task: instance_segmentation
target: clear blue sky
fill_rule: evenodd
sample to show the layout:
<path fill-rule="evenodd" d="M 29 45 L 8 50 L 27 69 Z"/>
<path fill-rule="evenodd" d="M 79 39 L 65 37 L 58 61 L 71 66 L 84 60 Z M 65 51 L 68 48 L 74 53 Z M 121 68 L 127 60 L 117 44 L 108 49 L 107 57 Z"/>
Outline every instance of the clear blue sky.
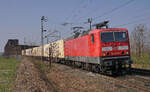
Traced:
<path fill-rule="evenodd" d="M 66 26 L 62 26 L 61 24 L 67 22 L 74 23 L 73 26 L 83 26 L 87 29 L 88 25 L 82 24 L 77 24 L 81 22 L 86 22 L 88 17 L 96 18 L 92 23 L 96 23 L 105 20 L 110 20 L 110 26 L 113 27 L 120 27 L 127 28 L 131 32 L 136 25 L 141 24 L 146 24 L 147 28 L 148 27 L 150 26 L 150 0 L 135 0 L 131 1 L 132 2 L 126 5 L 123 4 L 129 1 L 130 2 L 130 0 L 0 0 L 0 52 L 3 51 L 5 45 L 8 39 L 19 39 L 21 45 L 22 44 L 25 37 L 28 44 L 33 42 L 39 44 L 40 42 L 40 20 L 43 15 L 47 17 L 48 21 L 44 26 L 46 30 L 55 30 L 55 29 L 61 32 L 62 38 L 69 36 L 72 31 L 71 30 L 71 25 Z M 137 21 L 133 24 L 126 25 L 122 26 L 118 26 L 120 25 L 132 22 Z M 103 15 L 102 16 L 102 17 L 97 18 L 95 17 Z M 119 9 L 115 8 L 119 6 Z M 109 12 L 112 10 L 114 12 Z"/>

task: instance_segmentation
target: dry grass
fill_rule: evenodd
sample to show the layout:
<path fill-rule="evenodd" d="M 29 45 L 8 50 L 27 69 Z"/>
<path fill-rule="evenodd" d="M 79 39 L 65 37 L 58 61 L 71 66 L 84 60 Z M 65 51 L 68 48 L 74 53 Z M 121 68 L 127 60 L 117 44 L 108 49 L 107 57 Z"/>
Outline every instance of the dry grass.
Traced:
<path fill-rule="evenodd" d="M 144 54 L 140 57 L 133 55 L 132 54 L 133 66 L 135 68 L 139 68 L 146 69 L 150 69 L 150 56 L 148 54 Z"/>
<path fill-rule="evenodd" d="M 17 72 L 17 77 L 15 81 L 14 92 L 55 92 L 54 88 L 49 84 L 47 79 L 44 77 L 43 73 L 40 72 L 38 68 L 36 68 L 36 67 L 33 63 L 32 59 L 28 58 L 24 58 L 21 62 L 19 66 L 19 68 Z"/>

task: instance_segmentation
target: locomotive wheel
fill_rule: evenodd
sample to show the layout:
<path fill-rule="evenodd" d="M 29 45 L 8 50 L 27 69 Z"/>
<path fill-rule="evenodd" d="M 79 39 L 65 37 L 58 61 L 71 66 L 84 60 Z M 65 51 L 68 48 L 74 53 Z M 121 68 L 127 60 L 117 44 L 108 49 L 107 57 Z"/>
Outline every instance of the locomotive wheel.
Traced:
<path fill-rule="evenodd" d="M 70 66 L 72 66 L 72 61 L 68 61 Z"/>
<path fill-rule="evenodd" d="M 82 62 L 81 65 L 83 70 L 87 69 L 86 68 L 85 66 L 86 64 Z"/>
<path fill-rule="evenodd" d="M 100 72 L 103 73 L 107 70 L 106 69 L 103 65 L 100 65 L 99 68 Z"/>
<path fill-rule="evenodd" d="M 99 65 L 95 65 L 95 71 L 96 73 L 100 73 L 100 70 Z"/>
<path fill-rule="evenodd" d="M 73 61 L 73 66 L 75 69 L 76 64 L 75 66 L 75 61 Z"/>
<path fill-rule="evenodd" d="M 89 72 L 90 70 L 90 64 L 88 64 L 87 69 Z"/>
<path fill-rule="evenodd" d="M 91 64 L 90 67 L 90 71 L 93 72 L 93 64 Z"/>
<path fill-rule="evenodd" d="M 127 70 L 128 73 L 132 75 L 131 66 L 132 68 L 131 64 L 129 64 Z"/>

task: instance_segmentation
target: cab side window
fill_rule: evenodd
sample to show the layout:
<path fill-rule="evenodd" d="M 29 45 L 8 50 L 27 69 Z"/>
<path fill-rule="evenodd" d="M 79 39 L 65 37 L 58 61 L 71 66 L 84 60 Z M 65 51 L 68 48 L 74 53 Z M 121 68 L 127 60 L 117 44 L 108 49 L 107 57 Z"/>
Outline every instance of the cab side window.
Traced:
<path fill-rule="evenodd" d="M 93 45 L 94 41 L 94 34 L 91 34 L 91 42 Z"/>

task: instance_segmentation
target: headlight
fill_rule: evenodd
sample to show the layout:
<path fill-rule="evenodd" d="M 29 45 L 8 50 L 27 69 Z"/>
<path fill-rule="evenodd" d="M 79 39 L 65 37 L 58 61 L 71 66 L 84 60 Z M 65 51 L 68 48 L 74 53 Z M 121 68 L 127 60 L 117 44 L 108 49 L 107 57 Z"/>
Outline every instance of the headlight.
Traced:
<path fill-rule="evenodd" d="M 112 51 L 112 47 L 102 47 L 102 51 Z"/>
<path fill-rule="evenodd" d="M 119 45 L 118 50 L 128 50 L 128 46 L 120 46 Z"/>
<path fill-rule="evenodd" d="M 103 56 L 105 56 L 105 53 L 103 53 Z"/>

